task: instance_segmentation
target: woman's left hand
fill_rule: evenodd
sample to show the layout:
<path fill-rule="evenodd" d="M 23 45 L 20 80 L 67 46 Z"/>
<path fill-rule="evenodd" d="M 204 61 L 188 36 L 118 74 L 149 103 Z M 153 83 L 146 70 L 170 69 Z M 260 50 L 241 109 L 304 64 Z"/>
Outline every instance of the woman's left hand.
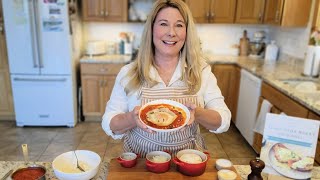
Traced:
<path fill-rule="evenodd" d="M 189 103 L 183 104 L 189 109 L 190 113 L 190 119 L 187 125 L 188 125 L 192 124 L 195 120 L 195 113 L 196 105 L 192 103 L 188 102 Z"/>

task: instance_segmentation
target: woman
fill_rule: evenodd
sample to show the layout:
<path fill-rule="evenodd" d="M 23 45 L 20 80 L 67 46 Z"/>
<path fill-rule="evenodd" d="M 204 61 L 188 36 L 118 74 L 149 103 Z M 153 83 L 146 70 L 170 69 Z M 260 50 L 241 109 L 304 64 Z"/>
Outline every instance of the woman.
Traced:
<path fill-rule="evenodd" d="M 124 151 L 128 151 L 137 153 L 144 157 L 148 152 L 156 150 L 167 150 L 174 153 L 182 149 L 206 149 L 205 145 L 199 131 L 199 123 L 211 132 L 218 133 L 227 131 L 230 125 L 231 114 L 225 103 L 217 84 L 216 79 L 212 73 L 210 67 L 201 56 L 200 49 L 200 45 L 191 13 L 186 4 L 180 0 L 158 0 L 154 5 L 152 10 L 147 19 L 143 33 L 138 56 L 134 62 L 123 67 L 117 76 L 115 84 L 103 118 L 102 126 L 106 133 L 116 139 L 124 138 Z M 183 103 L 190 109 L 191 115 L 191 119 L 186 127 L 181 130 L 167 133 L 163 132 L 154 132 L 147 128 L 147 126 L 140 122 L 138 116 L 140 106 L 155 99 L 170 99 Z"/>

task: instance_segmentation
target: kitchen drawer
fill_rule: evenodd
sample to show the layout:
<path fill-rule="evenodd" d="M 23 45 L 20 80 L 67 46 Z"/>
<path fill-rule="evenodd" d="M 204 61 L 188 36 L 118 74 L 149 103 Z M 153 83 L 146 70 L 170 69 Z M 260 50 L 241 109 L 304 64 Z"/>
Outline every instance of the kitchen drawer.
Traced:
<path fill-rule="evenodd" d="M 82 63 L 81 66 L 81 74 L 88 74 L 105 75 L 116 75 L 124 65 L 125 64 L 102 64 L 86 63 Z"/>
<path fill-rule="evenodd" d="M 298 117 L 307 118 L 308 114 L 308 109 L 305 108 L 301 105 L 293 100 L 274 88 L 269 85 L 265 83 L 262 84 L 262 89 L 261 96 L 262 96 L 279 109 L 283 112 L 290 116 L 294 116 Z"/>

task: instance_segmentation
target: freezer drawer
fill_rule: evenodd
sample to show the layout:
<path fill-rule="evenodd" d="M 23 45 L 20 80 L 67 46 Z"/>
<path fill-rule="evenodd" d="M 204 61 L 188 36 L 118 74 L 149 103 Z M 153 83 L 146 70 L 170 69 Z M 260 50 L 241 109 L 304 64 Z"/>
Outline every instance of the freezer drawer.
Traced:
<path fill-rule="evenodd" d="M 74 94 L 73 92 L 71 76 L 11 76 L 12 85 L 14 102 L 15 106 L 16 120 L 17 126 L 66 126 L 73 127 L 76 122 L 76 109 L 74 103 Z"/>

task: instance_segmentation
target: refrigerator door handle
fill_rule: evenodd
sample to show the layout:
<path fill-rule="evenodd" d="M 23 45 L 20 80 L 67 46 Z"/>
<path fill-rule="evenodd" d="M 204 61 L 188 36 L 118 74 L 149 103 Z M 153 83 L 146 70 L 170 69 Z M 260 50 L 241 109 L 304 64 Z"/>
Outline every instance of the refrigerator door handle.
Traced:
<path fill-rule="evenodd" d="M 39 15 L 40 11 L 39 13 L 39 7 L 38 0 L 34 0 L 33 6 L 34 4 L 34 9 L 35 29 L 37 34 L 36 39 L 37 41 L 37 45 L 38 59 L 40 66 L 40 68 L 43 68 L 44 66 L 43 61 L 42 48 L 41 50 L 42 46 L 42 42 L 40 33 L 41 31 L 41 19 Z"/>
<path fill-rule="evenodd" d="M 38 68 L 39 64 L 38 66 L 39 59 L 38 55 L 37 38 L 37 33 L 35 28 L 36 26 L 35 17 L 34 4 L 34 0 L 28 0 L 29 12 L 30 24 L 31 40 L 32 48 L 33 64 L 34 68 Z"/>
<path fill-rule="evenodd" d="M 51 78 L 53 79 L 49 78 L 40 78 L 42 79 L 34 78 L 16 78 L 18 77 L 12 79 L 15 81 L 25 81 L 40 82 L 63 82 L 67 80 L 66 78 Z"/>

